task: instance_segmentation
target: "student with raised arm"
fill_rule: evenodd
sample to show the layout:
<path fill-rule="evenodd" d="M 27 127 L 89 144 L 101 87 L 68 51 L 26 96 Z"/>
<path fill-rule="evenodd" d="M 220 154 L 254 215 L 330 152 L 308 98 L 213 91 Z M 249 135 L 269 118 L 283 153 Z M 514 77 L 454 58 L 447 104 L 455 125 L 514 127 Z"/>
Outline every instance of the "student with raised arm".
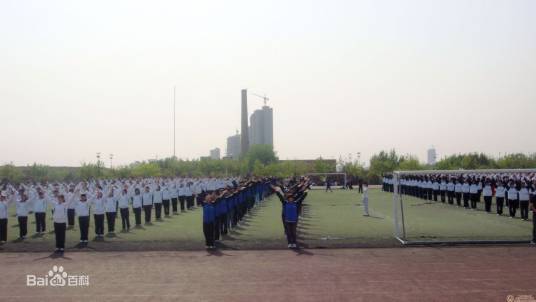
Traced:
<path fill-rule="evenodd" d="M 482 192 L 484 199 L 485 206 L 485 210 L 487 213 L 491 213 L 491 207 L 493 191 L 492 190 L 491 183 L 490 181 L 486 181 L 484 186 Z"/>
<path fill-rule="evenodd" d="M 53 213 L 54 229 L 56 245 L 55 253 L 64 253 L 66 232 L 67 222 L 67 218 L 68 204 L 65 203 L 65 198 L 63 194 L 59 194 L 56 199 L 48 199 L 47 202 L 53 209 Z M 71 203 L 72 199 L 68 202 Z"/>
<path fill-rule="evenodd" d="M 117 214 L 117 200 L 114 193 L 115 193 L 115 189 L 112 184 L 110 187 L 109 191 L 105 200 L 105 212 L 107 224 L 108 236 L 114 236 L 115 234 L 115 221 Z"/>
<path fill-rule="evenodd" d="M 169 217 L 170 211 L 170 206 L 171 194 L 169 188 L 169 184 L 165 183 L 162 183 L 162 189 L 163 187 L 162 196 L 162 204 L 164 209 L 164 213 L 165 217 Z"/>
<path fill-rule="evenodd" d="M 130 230 L 129 211 L 129 204 L 131 200 L 131 197 L 126 188 L 124 188 L 121 193 L 118 200 L 118 206 L 120 210 L 120 214 L 122 223 L 122 232 L 127 232 Z"/>
<path fill-rule="evenodd" d="M 523 182 L 520 188 L 518 193 L 519 195 L 520 215 L 523 220 L 527 221 L 528 219 L 530 193 L 527 185 L 526 182 Z"/>
<path fill-rule="evenodd" d="M 215 221 L 214 194 L 206 194 L 203 206 L 203 233 L 205 238 L 206 248 L 209 249 L 215 249 L 215 241 L 214 237 L 215 227 Z"/>
<path fill-rule="evenodd" d="M 74 228 L 75 222 L 76 211 L 75 210 L 75 203 L 73 202 L 68 202 L 67 217 L 68 224 L 68 228 L 70 229 Z M 74 194 L 74 186 L 70 185 L 68 192 L 64 196 L 66 201 L 70 201 L 73 200 Z"/>
<path fill-rule="evenodd" d="M 516 216 L 516 211 L 519 206 L 518 191 L 514 182 L 512 180 L 509 185 L 509 187 L 507 191 L 508 199 L 508 204 L 510 217 L 513 218 Z"/>
<path fill-rule="evenodd" d="M 503 185 L 502 181 L 499 181 L 495 191 L 496 203 L 496 207 L 497 215 L 502 215 L 503 211 L 505 197 L 506 193 L 506 189 L 505 188 Z"/>
<path fill-rule="evenodd" d="M 284 209 L 283 214 L 284 212 L 284 219 L 288 245 L 288 248 L 297 248 L 297 235 L 298 213 L 297 205 L 295 202 L 294 197 L 291 193 L 285 195 Z"/>
<path fill-rule="evenodd" d="M 74 204 L 75 213 L 78 217 L 78 221 L 80 233 L 80 243 L 86 245 L 88 242 L 88 232 L 89 228 L 90 218 L 89 213 L 90 205 L 88 201 L 86 192 L 81 193 L 81 183 L 75 188 L 72 201 L 69 201 L 69 204 Z"/>
<path fill-rule="evenodd" d="M 46 230 L 46 214 L 48 201 L 52 200 L 41 187 L 38 191 L 37 197 L 33 201 L 33 209 L 35 217 L 36 227 L 36 233 L 41 236 Z"/>

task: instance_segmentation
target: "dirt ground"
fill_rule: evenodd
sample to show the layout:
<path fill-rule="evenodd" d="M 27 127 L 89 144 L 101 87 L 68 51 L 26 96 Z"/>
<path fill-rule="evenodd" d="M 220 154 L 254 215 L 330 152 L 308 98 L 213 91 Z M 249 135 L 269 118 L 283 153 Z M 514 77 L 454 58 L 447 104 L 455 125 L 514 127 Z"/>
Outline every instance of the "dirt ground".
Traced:
<path fill-rule="evenodd" d="M 487 301 L 507 301 L 507 296 L 536 295 L 536 247 L 513 247 L 481 247 L 325 249 L 245 251 L 224 250 L 210 253 L 205 251 L 121 252 L 88 252 L 68 253 L 62 258 L 56 258 L 44 253 L 0 253 L 0 301 L 259 301 Z M 68 275 L 89 275 L 89 286 L 75 287 L 26 287 L 26 274 L 45 276 L 54 265 L 63 266 Z"/>

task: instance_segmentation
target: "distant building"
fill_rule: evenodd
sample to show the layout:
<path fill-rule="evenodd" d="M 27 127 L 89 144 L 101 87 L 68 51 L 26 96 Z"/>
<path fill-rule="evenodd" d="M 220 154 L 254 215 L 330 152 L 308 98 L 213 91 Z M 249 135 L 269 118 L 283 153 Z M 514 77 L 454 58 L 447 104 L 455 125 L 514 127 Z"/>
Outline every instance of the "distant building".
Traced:
<path fill-rule="evenodd" d="M 427 150 L 427 164 L 430 165 L 435 165 L 436 163 L 436 151 L 434 147 L 431 147 L 431 148 Z"/>
<path fill-rule="evenodd" d="M 267 106 L 263 106 L 262 109 L 255 110 L 250 118 L 249 137 L 249 141 L 250 145 L 257 145 L 261 144 L 273 146 L 273 109 Z"/>
<path fill-rule="evenodd" d="M 219 148 L 215 148 L 211 150 L 210 151 L 210 158 L 215 160 L 219 160 L 220 158 L 220 150 Z"/>
<path fill-rule="evenodd" d="M 238 134 L 229 137 L 227 138 L 227 142 L 226 157 L 228 157 L 234 159 L 239 159 L 241 152 L 241 135 L 237 133 Z"/>
<path fill-rule="evenodd" d="M 248 152 L 250 143 L 249 144 L 248 124 L 248 120 L 247 97 L 247 91 L 248 90 L 245 89 L 241 90 L 241 141 L 240 150 L 242 150 L 238 153 L 238 157 L 241 154 L 245 154 Z"/>

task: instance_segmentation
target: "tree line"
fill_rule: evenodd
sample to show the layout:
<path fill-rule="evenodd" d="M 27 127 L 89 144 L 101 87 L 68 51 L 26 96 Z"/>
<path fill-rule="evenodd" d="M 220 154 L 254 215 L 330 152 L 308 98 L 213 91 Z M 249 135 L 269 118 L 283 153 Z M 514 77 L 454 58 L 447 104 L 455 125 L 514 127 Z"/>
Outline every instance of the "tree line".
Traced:
<path fill-rule="evenodd" d="M 103 162 L 91 163 L 84 163 L 79 167 L 54 167 L 38 164 L 20 167 L 9 164 L 0 166 L 0 180 L 12 182 L 31 181 L 73 181 L 106 178 L 157 177 L 223 177 L 252 175 L 257 176 L 272 176 L 284 178 L 303 175 L 309 173 L 322 173 L 335 172 L 335 167 L 321 158 L 309 163 L 302 161 L 280 161 L 271 146 L 261 145 L 254 145 L 246 155 L 239 160 L 224 159 L 220 160 L 205 159 L 197 160 L 186 160 L 171 158 L 138 162 L 112 169 L 104 167 Z M 356 161 L 339 161 L 338 165 L 354 182 L 360 179 L 372 184 L 378 184 L 381 180 L 382 175 L 397 170 L 419 170 L 428 169 L 447 170 L 470 169 L 501 169 L 536 168 L 536 153 L 527 155 L 522 153 L 510 154 L 498 158 L 494 158 L 483 153 L 472 153 L 451 155 L 439 160 L 433 167 L 422 163 L 414 155 L 400 155 L 394 150 L 381 151 L 371 157 L 368 166 Z"/>

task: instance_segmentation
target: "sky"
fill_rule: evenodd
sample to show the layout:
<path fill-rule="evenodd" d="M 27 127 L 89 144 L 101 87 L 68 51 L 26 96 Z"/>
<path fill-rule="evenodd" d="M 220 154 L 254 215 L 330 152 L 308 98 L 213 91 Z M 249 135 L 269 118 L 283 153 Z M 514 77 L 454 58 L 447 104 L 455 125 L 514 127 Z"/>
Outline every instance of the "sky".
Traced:
<path fill-rule="evenodd" d="M 240 128 L 240 89 L 267 95 L 274 110 L 274 147 L 280 159 L 347 158 L 360 152 L 362 162 L 381 150 L 395 149 L 402 154 L 413 154 L 425 162 L 427 149 L 433 145 L 439 156 L 466 152 L 483 152 L 493 156 L 515 152 L 536 153 L 536 1 L 527 0 L 371 1 L 31 1 L 2 0 L 0 4 L 0 163 L 76 166 L 84 162 L 96 162 L 96 152 L 114 155 L 114 165 L 170 156 L 173 151 L 173 87 L 176 86 L 177 122 L 177 157 L 187 159 L 208 155 L 210 148 L 219 147 L 225 152 L 226 138 Z M 262 100 L 249 94 L 249 111 L 262 107 Z"/>

